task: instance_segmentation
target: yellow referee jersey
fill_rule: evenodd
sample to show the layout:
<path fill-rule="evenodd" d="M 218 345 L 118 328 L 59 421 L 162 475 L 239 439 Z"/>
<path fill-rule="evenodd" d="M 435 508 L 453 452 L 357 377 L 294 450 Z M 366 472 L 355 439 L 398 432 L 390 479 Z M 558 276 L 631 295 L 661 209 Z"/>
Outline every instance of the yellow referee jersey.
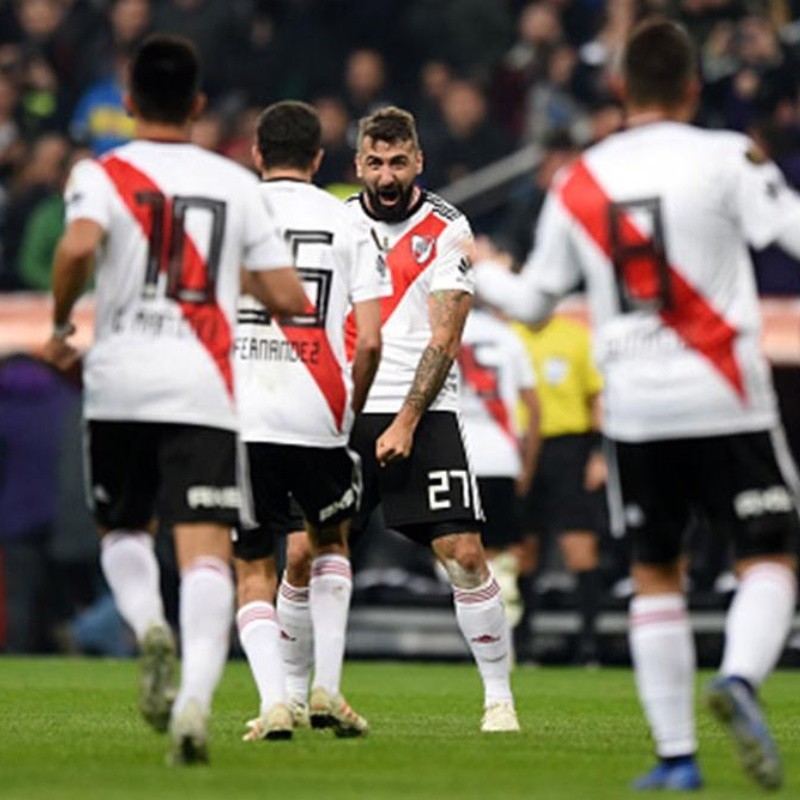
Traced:
<path fill-rule="evenodd" d="M 537 381 L 536 389 L 539 401 L 541 417 L 540 429 L 543 438 L 589 432 L 593 427 L 590 405 L 591 398 L 602 390 L 602 378 L 593 363 L 589 331 L 584 324 L 564 316 L 556 316 L 541 329 L 534 330 L 520 323 L 513 323 L 512 327 L 520 337 L 532 360 Z"/>

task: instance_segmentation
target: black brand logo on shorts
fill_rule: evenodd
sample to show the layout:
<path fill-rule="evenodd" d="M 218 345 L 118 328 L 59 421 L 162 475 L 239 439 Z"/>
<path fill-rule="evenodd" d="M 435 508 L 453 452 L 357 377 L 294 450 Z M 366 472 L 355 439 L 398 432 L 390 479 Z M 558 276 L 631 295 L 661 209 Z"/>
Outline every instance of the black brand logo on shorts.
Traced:
<path fill-rule="evenodd" d="M 210 508 L 238 509 L 240 505 L 240 493 L 237 487 L 192 486 L 187 489 L 187 504 L 191 509 Z"/>

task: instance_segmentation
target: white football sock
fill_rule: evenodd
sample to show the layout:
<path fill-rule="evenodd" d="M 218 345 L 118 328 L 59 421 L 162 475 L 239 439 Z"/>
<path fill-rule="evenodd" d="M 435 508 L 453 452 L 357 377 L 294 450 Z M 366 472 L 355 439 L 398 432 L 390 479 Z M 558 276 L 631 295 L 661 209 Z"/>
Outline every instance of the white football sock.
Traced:
<path fill-rule="evenodd" d="M 101 568 L 113 595 L 116 606 L 123 618 L 133 630 L 139 643 L 149 627 L 154 624 L 166 624 L 160 589 L 159 565 L 154 550 L 154 538 L 146 532 L 131 532 L 113 531 L 102 537 L 100 558 Z"/>
<path fill-rule="evenodd" d="M 748 569 L 741 578 L 739 586 L 726 620 L 726 638 L 723 659 L 720 671 L 723 675 L 733 675 L 744 678 L 757 688 L 774 668 L 780 656 L 794 616 L 797 586 L 794 572 L 785 566 L 774 563 L 760 563 Z"/>
<path fill-rule="evenodd" d="M 197 700 L 206 712 L 210 709 L 213 693 L 221 678 L 227 660 L 229 645 L 229 636 L 234 607 L 234 587 L 229 565 L 217 558 L 203 557 L 198 559 L 182 574 L 180 589 L 180 622 L 182 653 L 182 665 L 181 686 L 173 708 L 173 715 L 180 712 L 189 699 Z"/>
<path fill-rule="evenodd" d="M 280 649 L 284 666 L 287 696 L 290 701 L 307 703 L 309 683 L 313 664 L 313 630 L 309 604 L 309 587 L 298 588 L 287 583 L 284 576 L 278 591 L 277 610 L 280 629 Z"/>
<path fill-rule="evenodd" d="M 314 686 L 323 688 L 333 695 L 339 694 L 345 647 L 345 639 L 350 599 L 352 592 L 352 575 L 349 561 L 346 557 L 338 555 L 322 555 L 313 559 L 311 566 L 311 577 L 309 587 L 309 605 L 313 628 L 314 664 Z"/>
<path fill-rule="evenodd" d="M 692 754 L 697 750 L 693 705 L 694 699 L 695 647 L 683 597 L 677 593 L 635 597 L 630 604 L 630 626 L 629 639 L 639 697 L 650 726 L 658 755 L 662 757 L 673 757 Z"/>
<path fill-rule="evenodd" d="M 253 601 L 241 607 L 236 614 L 237 627 L 240 641 L 246 655 L 251 671 L 259 692 L 261 713 L 265 713 L 276 704 L 285 702 L 284 671 L 280 652 L 279 635 L 276 612 L 272 604 L 265 601 Z"/>
<path fill-rule="evenodd" d="M 499 585 L 491 575 L 485 583 L 474 589 L 453 588 L 457 621 L 460 629 L 469 646 L 478 667 L 484 685 L 485 707 L 500 702 L 514 702 L 510 684 L 510 635 L 501 599 Z"/>

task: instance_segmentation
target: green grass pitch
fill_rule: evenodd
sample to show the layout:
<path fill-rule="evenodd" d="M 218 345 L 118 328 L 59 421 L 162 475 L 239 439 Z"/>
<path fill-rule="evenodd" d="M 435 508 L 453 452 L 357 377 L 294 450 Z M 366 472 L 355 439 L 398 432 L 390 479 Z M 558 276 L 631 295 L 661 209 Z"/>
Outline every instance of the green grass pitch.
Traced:
<path fill-rule="evenodd" d="M 346 665 L 345 686 L 348 700 L 372 722 L 371 736 L 363 740 L 336 740 L 329 732 L 300 730 L 291 742 L 242 743 L 243 723 L 257 708 L 256 695 L 244 662 L 230 663 L 216 699 L 211 742 L 212 765 L 177 769 L 164 766 L 166 739 L 149 730 L 135 713 L 135 662 L 74 659 L 23 659 L 0 657 L 0 797 L 4 800 L 98 800 L 176 798 L 184 800 L 270 798 L 335 800 L 339 798 L 467 800 L 481 798 L 573 798 L 584 800 L 641 796 L 627 790 L 628 781 L 653 763 L 648 734 L 636 702 L 631 672 L 617 669 L 521 668 L 513 676 L 523 734 L 481 735 L 478 730 L 481 709 L 478 677 L 472 666 L 393 663 L 353 663 Z M 772 726 L 782 749 L 786 770 L 786 787 L 777 796 L 800 797 L 800 674 L 786 671 L 773 675 L 763 692 Z M 707 784 L 703 799 L 735 800 L 763 794 L 743 777 L 727 737 L 700 708 L 701 764 Z"/>

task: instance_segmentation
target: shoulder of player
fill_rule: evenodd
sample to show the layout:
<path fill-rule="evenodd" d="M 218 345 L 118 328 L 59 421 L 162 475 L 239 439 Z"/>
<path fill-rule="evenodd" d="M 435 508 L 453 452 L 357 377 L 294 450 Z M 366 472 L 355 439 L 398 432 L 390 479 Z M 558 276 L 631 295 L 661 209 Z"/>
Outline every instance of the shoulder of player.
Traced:
<path fill-rule="evenodd" d="M 465 215 L 459 209 L 437 194 L 429 190 L 424 190 L 422 207 L 427 209 L 448 222 L 455 222 L 459 220 L 466 220 Z"/>

